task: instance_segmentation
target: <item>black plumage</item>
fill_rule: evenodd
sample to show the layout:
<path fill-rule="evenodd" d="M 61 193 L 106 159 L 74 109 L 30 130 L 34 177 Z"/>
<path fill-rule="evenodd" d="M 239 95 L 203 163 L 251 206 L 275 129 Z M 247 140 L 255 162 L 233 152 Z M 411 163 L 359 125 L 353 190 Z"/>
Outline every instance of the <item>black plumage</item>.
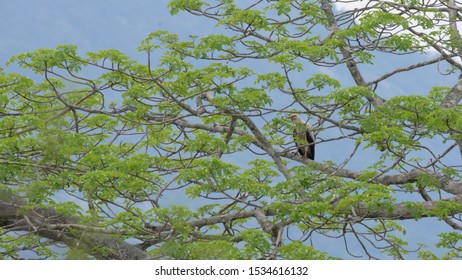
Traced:
<path fill-rule="evenodd" d="M 299 154 L 305 158 L 310 158 L 308 159 L 314 160 L 315 156 L 315 136 L 310 125 L 299 117 L 297 114 L 292 114 L 289 116 L 295 123 L 294 138 Z"/>

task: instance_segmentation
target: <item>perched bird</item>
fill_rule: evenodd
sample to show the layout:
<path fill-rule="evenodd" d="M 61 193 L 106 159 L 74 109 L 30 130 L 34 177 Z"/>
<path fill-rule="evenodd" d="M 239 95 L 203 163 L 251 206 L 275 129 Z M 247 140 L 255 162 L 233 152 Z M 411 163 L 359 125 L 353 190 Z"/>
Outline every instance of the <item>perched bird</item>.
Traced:
<path fill-rule="evenodd" d="M 305 121 L 300 118 L 297 114 L 292 114 L 288 116 L 295 124 L 294 137 L 296 146 L 297 146 L 299 154 L 306 158 L 310 158 L 308 159 L 314 160 L 315 154 L 315 136 L 310 125 Z"/>

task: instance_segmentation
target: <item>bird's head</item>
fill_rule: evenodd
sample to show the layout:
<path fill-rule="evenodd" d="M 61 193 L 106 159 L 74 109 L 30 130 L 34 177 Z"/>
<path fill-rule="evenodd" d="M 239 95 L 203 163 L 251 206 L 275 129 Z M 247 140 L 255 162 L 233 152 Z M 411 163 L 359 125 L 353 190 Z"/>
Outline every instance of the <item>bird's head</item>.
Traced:
<path fill-rule="evenodd" d="M 296 114 L 290 114 L 289 117 L 292 121 L 296 121 L 300 119 L 298 115 Z"/>

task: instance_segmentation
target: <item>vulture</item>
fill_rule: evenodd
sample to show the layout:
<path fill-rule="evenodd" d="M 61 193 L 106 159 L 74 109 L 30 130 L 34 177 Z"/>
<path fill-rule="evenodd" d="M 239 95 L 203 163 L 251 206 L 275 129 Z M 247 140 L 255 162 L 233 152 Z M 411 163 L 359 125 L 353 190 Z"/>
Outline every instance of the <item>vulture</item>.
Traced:
<path fill-rule="evenodd" d="M 296 114 L 292 114 L 288 117 L 295 123 L 294 138 L 299 154 L 303 156 L 304 158 L 308 158 L 314 161 L 315 153 L 315 136 L 310 125 Z"/>

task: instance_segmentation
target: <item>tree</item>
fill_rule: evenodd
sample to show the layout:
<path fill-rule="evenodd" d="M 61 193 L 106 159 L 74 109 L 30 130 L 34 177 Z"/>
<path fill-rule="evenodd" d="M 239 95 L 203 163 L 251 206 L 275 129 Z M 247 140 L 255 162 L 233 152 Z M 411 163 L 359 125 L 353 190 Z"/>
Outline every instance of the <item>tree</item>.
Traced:
<path fill-rule="evenodd" d="M 104 50 L 81 55 L 75 46 L 66 45 L 17 55 L 9 62 L 20 65 L 30 77 L 2 70 L 0 74 L 0 249 L 3 258 L 22 258 L 28 250 L 41 258 L 74 258 L 123 259 L 169 258 L 178 259 L 327 259 L 336 257 L 336 252 L 321 249 L 320 245 L 335 239 L 344 240 L 344 252 L 366 258 L 408 258 L 411 250 L 417 250 L 417 258 L 461 258 L 462 201 L 461 160 L 462 151 L 461 76 L 462 39 L 458 31 L 462 7 L 455 1 L 260 1 L 231 1 L 171 0 L 168 6 L 173 14 L 188 12 L 216 24 L 216 34 L 200 37 L 181 38 L 166 31 L 155 31 L 142 41 L 138 50 L 146 55 L 146 61 L 135 61 L 116 50 Z M 410 245 L 402 219 L 420 222 L 430 218 L 444 232 L 438 235 L 440 252 L 433 252 L 422 244 L 416 248 Z M 294 123 L 287 117 L 294 112 L 309 120 L 316 135 L 316 161 L 299 156 L 293 138 Z M 423 68 L 434 77 L 426 91 L 419 91 L 418 75 Z M 388 91 L 397 84 L 410 88 L 399 93 Z"/>

